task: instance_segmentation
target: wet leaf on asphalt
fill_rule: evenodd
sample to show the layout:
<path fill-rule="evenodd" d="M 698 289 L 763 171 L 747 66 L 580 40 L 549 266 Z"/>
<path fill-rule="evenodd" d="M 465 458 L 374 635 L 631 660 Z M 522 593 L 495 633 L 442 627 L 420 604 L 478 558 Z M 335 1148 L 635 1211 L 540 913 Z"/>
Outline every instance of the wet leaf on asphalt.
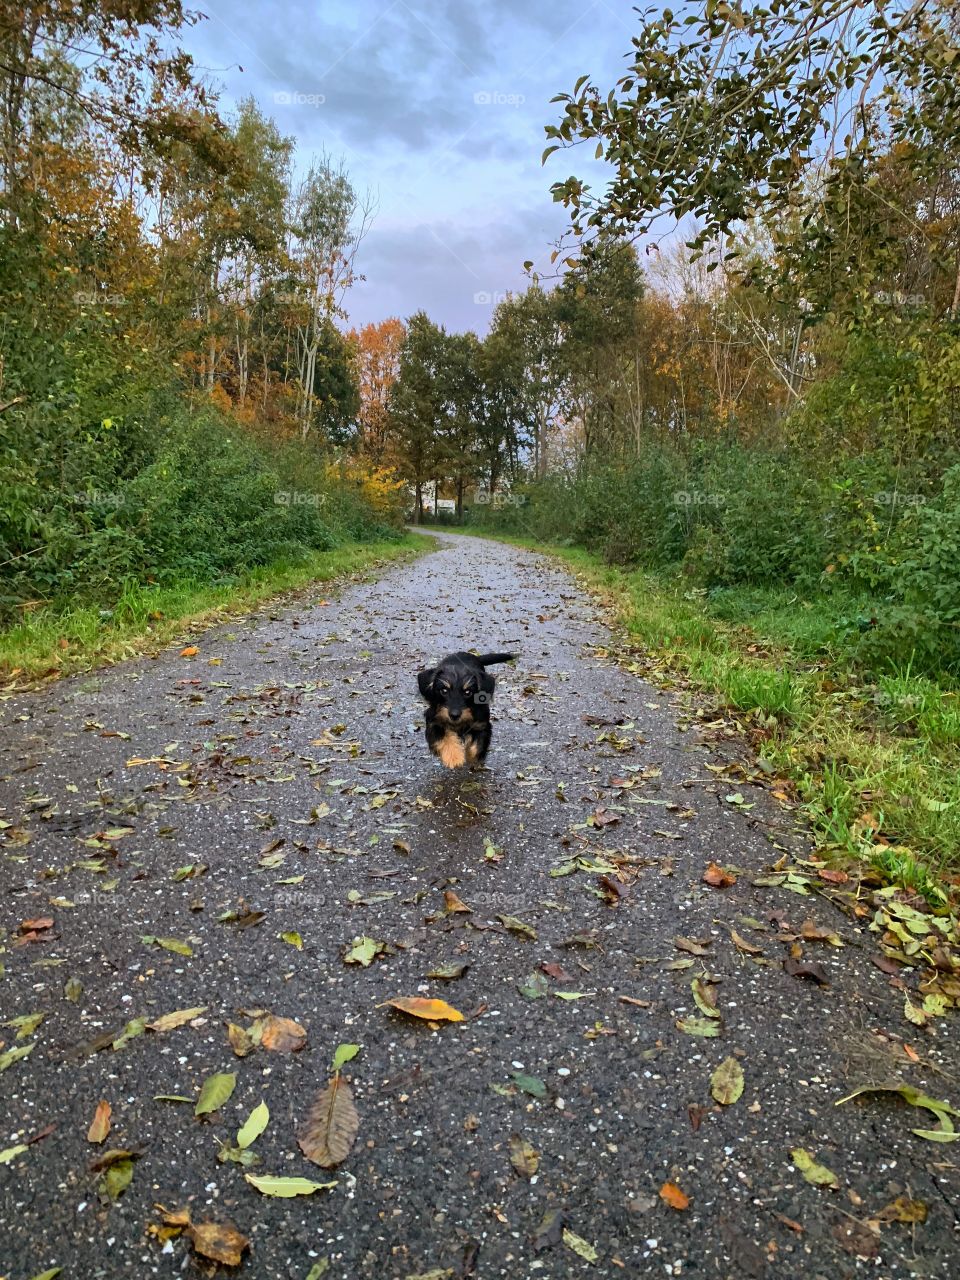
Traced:
<path fill-rule="evenodd" d="M 378 955 L 382 954 L 386 949 L 386 944 L 367 936 L 361 936 L 353 939 L 352 943 L 343 956 L 344 962 L 348 964 L 358 964 L 364 967 L 368 967 Z"/>
<path fill-rule="evenodd" d="M 667 1181 L 660 1187 L 659 1196 L 668 1206 L 677 1211 L 686 1210 L 690 1204 L 690 1199 L 677 1184 Z"/>
<path fill-rule="evenodd" d="M 208 1077 L 203 1084 L 195 1108 L 195 1115 L 199 1116 L 211 1113 L 222 1107 L 232 1094 L 236 1086 L 237 1077 L 235 1073 L 218 1073 Z"/>
<path fill-rule="evenodd" d="M 172 937 L 159 937 L 152 935 L 142 935 L 141 942 L 148 946 L 157 946 L 165 950 L 187 957 L 193 956 L 193 949 L 189 944 Z"/>
<path fill-rule="evenodd" d="M 783 965 L 785 972 L 791 976 L 814 981 L 821 987 L 830 986 L 830 978 L 822 965 L 813 961 L 805 961 L 790 955 L 784 960 Z"/>
<path fill-rule="evenodd" d="M 385 1002 L 385 1004 L 417 1018 L 432 1021 L 441 1021 L 460 1022 L 464 1020 L 464 1015 L 443 1000 L 417 997 L 395 997 Z"/>
<path fill-rule="evenodd" d="M 299 932 L 293 931 L 285 931 L 279 935 L 282 941 L 287 943 L 299 951 L 303 949 L 303 939 Z"/>
<path fill-rule="evenodd" d="M 112 1041 L 112 1047 L 114 1051 L 117 1051 L 126 1045 L 129 1041 L 142 1035 L 146 1028 L 146 1019 L 142 1017 L 138 1017 L 130 1020 L 125 1026 L 118 1037 Z"/>
<path fill-rule="evenodd" d="M 18 1016 L 3 1023 L 4 1026 L 16 1029 L 16 1040 L 23 1040 L 33 1035 L 45 1017 L 46 1013 L 42 1011 L 31 1014 Z"/>
<path fill-rule="evenodd" d="M 736 883 L 736 876 L 723 868 L 715 862 L 711 861 L 704 872 L 702 879 L 709 886 L 720 889 L 729 887 Z"/>
<path fill-rule="evenodd" d="M 566 1216 L 562 1210 L 548 1210 L 541 1221 L 532 1239 L 532 1246 L 535 1254 L 560 1243 L 565 1222 Z"/>
<path fill-rule="evenodd" d="M 539 1166 L 540 1156 L 533 1146 L 518 1134 L 513 1134 L 510 1139 L 509 1146 L 510 1162 L 517 1173 L 526 1178 L 532 1178 L 537 1172 Z"/>
<path fill-rule="evenodd" d="M 838 1101 L 835 1105 L 841 1105 L 865 1094 L 882 1093 L 896 1093 L 912 1106 L 929 1111 L 937 1118 L 940 1126 L 936 1129 L 913 1129 L 913 1133 L 929 1140 L 939 1142 L 951 1142 L 960 1138 L 956 1131 L 950 1116 L 960 1116 L 960 1112 L 947 1102 L 937 1100 L 909 1085 L 877 1084 L 865 1084 L 858 1087 Z"/>
<path fill-rule="evenodd" d="M 308 1160 L 324 1168 L 332 1168 L 346 1159 L 356 1139 L 359 1128 L 359 1119 L 350 1087 L 338 1072 L 311 1105 L 298 1138 L 298 1144 Z"/>
<path fill-rule="evenodd" d="M 453 890 L 448 889 L 444 891 L 444 898 L 445 910 L 447 914 L 466 913 L 472 913 L 472 909 L 463 902 Z"/>
<path fill-rule="evenodd" d="M 755 956 L 761 956 L 764 954 L 762 948 L 754 944 L 746 939 L 734 929 L 731 928 L 730 933 L 731 939 L 737 949 L 746 955 Z"/>
<path fill-rule="evenodd" d="M 98 1144 L 104 1142 L 110 1131 L 112 1108 L 110 1102 L 102 1099 L 96 1107 L 95 1113 L 88 1130 L 87 1137 L 88 1141 Z"/>
<path fill-rule="evenodd" d="M 534 972 L 529 974 L 522 984 L 518 984 L 517 991 L 527 999 L 532 1000 L 538 999 L 549 993 L 549 985 L 545 977 L 541 974 Z"/>
<path fill-rule="evenodd" d="M 730 1105 L 736 1102 L 742 1095 L 744 1088 L 744 1074 L 740 1064 L 734 1057 L 728 1057 L 718 1066 L 711 1077 L 711 1094 L 717 1102 L 723 1105 Z"/>
<path fill-rule="evenodd" d="M 513 916 L 500 914 L 496 917 L 503 925 L 507 929 L 533 941 L 537 941 L 537 933 L 531 926 Z"/>
<path fill-rule="evenodd" d="M 200 1257 L 229 1266 L 236 1267 L 241 1265 L 243 1253 L 249 1248 L 249 1239 L 229 1223 L 204 1222 L 190 1225 L 186 1229 L 186 1233 L 190 1240 L 194 1251 Z"/>
<path fill-rule="evenodd" d="M 302 1177 L 288 1177 L 273 1175 L 255 1175 L 246 1173 L 244 1179 L 267 1197 L 288 1198 L 312 1194 L 319 1190 L 335 1188 L 338 1184 L 336 1180 L 324 1183 L 315 1182 Z"/>
<path fill-rule="evenodd" d="M 262 1100 L 251 1112 L 247 1120 L 237 1133 L 236 1142 L 237 1147 L 243 1150 L 247 1149 L 264 1131 L 269 1121 L 270 1114 L 267 1106 Z"/>
<path fill-rule="evenodd" d="M 690 1017 L 676 1021 L 676 1027 L 688 1035 L 703 1037 L 717 1037 L 720 1033 L 720 1023 L 713 1018 L 701 1018 Z"/>
<path fill-rule="evenodd" d="M 694 978 L 691 984 L 691 989 L 694 1000 L 700 1010 L 709 1018 L 719 1019 L 721 1015 L 716 1004 L 717 999 L 716 986 L 699 978 Z"/>
<path fill-rule="evenodd" d="M 595 1264 L 599 1256 L 596 1249 L 587 1241 L 569 1229 L 564 1227 L 562 1234 L 563 1244 L 590 1264 Z"/>
<path fill-rule="evenodd" d="M 433 969 L 425 976 L 430 979 L 451 980 L 455 980 L 461 978 L 470 966 L 467 962 L 462 962 L 443 965 Z"/>
<path fill-rule="evenodd" d="M 341 1043 L 336 1050 L 332 1062 L 332 1071 L 339 1072 L 345 1064 L 355 1058 L 361 1052 L 361 1046 L 356 1044 L 348 1043 Z"/>
<path fill-rule="evenodd" d="M 269 1014 L 258 1020 L 259 1042 L 268 1050 L 280 1052 L 296 1052 L 304 1048 L 307 1038 L 307 1031 L 298 1023 L 292 1019 Z"/>
<path fill-rule="evenodd" d="M 517 1087 L 534 1097 L 541 1098 L 546 1097 L 547 1089 L 543 1080 L 538 1077 L 522 1073 L 514 1072 L 512 1078 Z"/>
<path fill-rule="evenodd" d="M 928 1215 L 928 1207 L 924 1202 L 905 1196 L 899 1196 L 881 1210 L 875 1217 L 882 1222 L 917 1223 L 924 1223 Z"/>
<path fill-rule="evenodd" d="M 0 1073 L 5 1071 L 16 1062 L 28 1056 L 35 1047 L 35 1043 L 31 1043 L 23 1046 L 16 1046 L 0 1054 Z"/>
<path fill-rule="evenodd" d="M 0 1166 L 9 1164 L 20 1155 L 29 1150 L 29 1145 L 24 1143 L 20 1143 L 0 1151 Z"/>
<path fill-rule="evenodd" d="M 153 1022 L 146 1024 L 147 1029 L 157 1032 L 165 1032 L 176 1029 L 195 1019 L 205 1012 L 207 1006 L 197 1006 L 192 1008 L 175 1011 L 160 1017 Z"/>
<path fill-rule="evenodd" d="M 808 1183 L 817 1186 L 825 1186 L 836 1190 L 839 1186 L 839 1181 L 836 1174 L 827 1167 L 816 1162 L 811 1154 L 802 1148 L 797 1148 L 791 1151 L 791 1159 L 794 1165 Z"/>

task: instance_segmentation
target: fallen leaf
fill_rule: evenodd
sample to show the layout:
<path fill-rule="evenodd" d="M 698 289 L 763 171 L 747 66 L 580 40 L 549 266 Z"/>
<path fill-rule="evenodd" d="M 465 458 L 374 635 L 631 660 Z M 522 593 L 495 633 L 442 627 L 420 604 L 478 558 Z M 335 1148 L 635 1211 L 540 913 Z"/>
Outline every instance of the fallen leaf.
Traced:
<path fill-rule="evenodd" d="M 335 1188 L 338 1184 L 336 1180 L 324 1183 L 315 1182 L 302 1177 L 287 1177 L 272 1175 L 253 1175 L 245 1172 L 244 1179 L 263 1194 L 270 1197 L 287 1198 L 312 1194 L 318 1190 Z"/>
<path fill-rule="evenodd" d="M 368 967 L 378 955 L 385 951 L 385 944 L 367 936 L 361 936 L 353 939 L 352 944 L 344 954 L 343 959 L 346 964 L 358 964 L 364 967 Z"/>
<path fill-rule="evenodd" d="M 16 1046 L 0 1054 L 0 1073 L 5 1071 L 16 1062 L 28 1056 L 35 1047 L 35 1042 L 22 1046 Z"/>
<path fill-rule="evenodd" d="M 255 1050 L 256 1044 L 253 1038 L 245 1028 L 231 1022 L 227 1024 L 228 1038 L 236 1056 L 241 1057 L 247 1056 Z"/>
<path fill-rule="evenodd" d="M 304 1126 L 298 1138 L 298 1144 L 308 1160 L 324 1168 L 332 1168 L 346 1159 L 356 1139 L 359 1127 L 359 1120 L 350 1087 L 338 1073 L 316 1099 L 308 1111 Z"/>
<path fill-rule="evenodd" d="M 361 1046 L 356 1044 L 347 1043 L 343 1043 L 337 1046 L 332 1063 L 332 1071 L 339 1072 L 345 1064 L 355 1058 L 361 1052 Z"/>
<path fill-rule="evenodd" d="M 237 1133 L 236 1143 L 238 1148 L 245 1150 L 263 1133 L 269 1121 L 270 1115 L 267 1105 L 262 1101 L 251 1112 L 247 1120 Z"/>
<path fill-rule="evenodd" d="M 426 975 L 428 979 L 451 980 L 455 980 L 461 978 L 469 967 L 467 962 L 444 965 L 440 966 L 432 970 Z"/>
<path fill-rule="evenodd" d="M 548 1210 L 545 1214 L 533 1237 L 532 1245 L 535 1254 L 560 1243 L 565 1221 L 565 1213 L 561 1210 Z"/>
<path fill-rule="evenodd" d="M 811 980 L 824 987 L 830 985 L 830 978 L 824 969 L 818 962 L 806 961 L 790 956 L 784 960 L 783 965 L 785 972 L 791 976 Z"/>
<path fill-rule="evenodd" d="M 539 1098 L 545 1097 L 547 1093 L 547 1089 L 543 1080 L 537 1077 L 520 1073 L 514 1072 L 512 1076 L 514 1082 L 518 1088 L 532 1096 Z"/>
<path fill-rule="evenodd" d="M 266 1049 L 281 1052 L 295 1052 L 300 1050 L 306 1045 L 307 1031 L 294 1020 L 267 1014 L 262 1020 L 261 1043 Z"/>
<path fill-rule="evenodd" d="M 719 888 L 727 888 L 736 883 L 736 876 L 720 867 L 716 862 L 711 861 L 703 874 L 703 882 L 712 887 Z"/>
<path fill-rule="evenodd" d="M 690 1199 L 677 1184 L 670 1182 L 665 1182 L 660 1189 L 659 1196 L 668 1206 L 678 1211 L 686 1210 L 689 1206 Z"/>
<path fill-rule="evenodd" d="M 707 954 L 707 948 L 708 943 L 702 943 L 694 939 L 679 936 L 675 938 L 675 947 L 679 950 L 694 956 L 703 956 Z"/>
<path fill-rule="evenodd" d="M 563 1228 L 562 1239 L 564 1244 L 579 1256 L 589 1263 L 594 1264 L 599 1256 L 596 1249 L 587 1241 L 567 1228 Z"/>
<path fill-rule="evenodd" d="M 511 1136 L 509 1144 L 510 1160 L 513 1167 L 518 1174 L 529 1179 L 535 1175 L 539 1166 L 540 1156 L 533 1146 L 519 1135 L 515 1134 Z"/>
<path fill-rule="evenodd" d="M 298 932 L 292 931 L 286 931 L 279 935 L 281 940 L 294 947 L 299 951 L 303 949 L 303 941 L 301 936 Z"/>
<path fill-rule="evenodd" d="M 29 1150 L 29 1144 L 21 1143 L 0 1151 L 0 1166 L 9 1164 L 16 1158 Z"/>
<path fill-rule="evenodd" d="M 690 1035 L 710 1038 L 720 1036 L 720 1023 L 714 1019 L 689 1017 L 675 1022 L 676 1027 L 685 1033 Z"/>
<path fill-rule="evenodd" d="M 742 937 L 736 930 L 731 928 L 730 932 L 732 941 L 737 948 L 745 954 L 749 955 L 758 956 L 763 955 L 763 951 L 761 947 L 755 945 Z"/>
<path fill-rule="evenodd" d="M 239 1266 L 242 1261 L 242 1256 L 249 1246 L 249 1240 L 230 1223 L 205 1222 L 187 1226 L 186 1233 L 190 1240 L 195 1253 L 204 1258 L 230 1266 Z"/>
<path fill-rule="evenodd" d="M 912 1199 L 906 1196 L 900 1196 L 879 1211 L 875 1218 L 882 1222 L 919 1223 L 925 1222 L 928 1215 L 928 1207 L 924 1202 Z"/>
<path fill-rule="evenodd" d="M 464 1020 L 464 1015 L 443 1000 L 414 997 L 396 997 L 384 1002 L 388 1005 L 412 1016 L 429 1021 L 442 1021 L 459 1022 Z"/>
<path fill-rule="evenodd" d="M 230 1098 L 236 1086 L 237 1077 L 235 1073 L 220 1073 L 209 1076 L 203 1083 L 195 1108 L 195 1115 L 199 1116 L 216 1111 Z"/>
<path fill-rule="evenodd" d="M 818 1164 L 808 1152 L 800 1147 L 791 1151 L 791 1159 L 794 1165 L 803 1176 L 808 1183 L 817 1186 L 826 1186 L 836 1190 L 839 1186 L 837 1175 L 824 1165 Z"/>
<path fill-rule="evenodd" d="M 170 937 L 159 937 L 151 935 L 143 935 L 140 940 L 147 946 L 157 946 L 168 951 L 188 957 L 193 956 L 193 949 L 189 944 Z"/>
<path fill-rule="evenodd" d="M 507 929 L 531 940 L 537 940 L 537 933 L 531 926 L 512 916 L 500 914 L 496 917 Z"/>
<path fill-rule="evenodd" d="M 454 891 L 448 889 L 444 891 L 444 897 L 445 909 L 448 914 L 459 913 L 472 913 L 472 909 L 467 906 L 458 896 Z"/>
<path fill-rule="evenodd" d="M 948 1103 L 936 1100 L 910 1085 L 867 1084 L 858 1087 L 834 1105 L 841 1105 L 859 1096 L 869 1093 L 896 1093 L 912 1106 L 929 1111 L 936 1116 L 940 1127 L 934 1130 L 914 1129 L 913 1133 L 929 1140 L 939 1142 L 949 1142 L 959 1139 L 960 1135 L 955 1132 L 950 1116 L 960 1116 L 960 1112 Z"/>
<path fill-rule="evenodd" d="M 207 1006 L 199 1006 L 174 1012 L 162 1016 L 153 1022 L 146 1024 L 147 1029 L 157 1032 L 164 1032 L 176 1029 L 195 1019 L 205 1012 Z"/>
<path fill-rule="evenodd" d="M 180 652 L 180 657 L 192 657 L 197 655 L 199 651 L 198 646 L 193 645 L 183 648 Z"/>
<path fill-rule="evenodd" d="M 731 1105 L 740 1099 L 744 1089 L 744 1074 L 740 1064 L 734 1057 L 728 1057 L 717 1067 L 711 1078 L 711 1094 L 717 1102 L 723 1105 Z"/>
<path fill-rule="evenodd" d="M 110 1131 L 112 1108 L 110 1103 L 102 1099 L 97 1105 L 93 1119 L 89 1127 L 87 1137 L 88 1141 L 98 1144 L 104 1142 Z"/>

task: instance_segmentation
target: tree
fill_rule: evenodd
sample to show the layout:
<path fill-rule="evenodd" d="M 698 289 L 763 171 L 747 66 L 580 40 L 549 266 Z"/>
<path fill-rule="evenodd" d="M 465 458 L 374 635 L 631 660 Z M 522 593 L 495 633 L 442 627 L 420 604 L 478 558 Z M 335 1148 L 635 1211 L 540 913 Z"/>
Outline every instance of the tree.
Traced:
<path fill-rule="evenodd" d="M 633 42 L 629 68 L 608 95 L 582 75 L 571 93 L 558 96 L 564 107 L 560 124 L 547 126 L 548 153 L 584 142 L 592 143 L 613 169 L 607 188 L 599 194 L 577 176 L 553 184 L 554 197 L 570 210 L 572 232 L 592 243 L 601 231 L 624 236 L 644 235 L 666 214 L 678 221 L 691 214 L 698 220 L 691 242 L 698 249 L 724 242 L 741 223 L 762 213 L 768 221 L 795 219 L 806 239 L 817 240 L 817 226 L 847 212 L 851 201 L 874 203 L 871 188 L 877 154 L 896 152 L 914 177 L 928 175 L 938 142 L 960 134 L 960 82 L 954 6 L 939 0 L 787 0 L 769 7 L 708 0 L 697 13 L 648 10 Z"/>
<path fill-rule="evenodd" d="M 389 410 L 392 434 L 396 442 L 400 472 L 415 489 L 415 521 L 423 522 L 423 487 L 441 471 L 444 453 L 441 434 L 445 413 L 445 400 L 441 377 L 445 331 L 433 323 L 422 310 L 410 317 L 400 355 L 399 374 L 389 393 Z"/>
<path fill-rule="evenodd" d="M 389 411 L 390 392 L 399 375 L 401 352 L 406 331 L 402 321 L 391 318 L 384 321 L 365 325 L 358 331 L 351 331 L 360 404 L 358 415 L 358 451 L 376 467 L 382 467 L 388 461 L 390 416 Z"/>

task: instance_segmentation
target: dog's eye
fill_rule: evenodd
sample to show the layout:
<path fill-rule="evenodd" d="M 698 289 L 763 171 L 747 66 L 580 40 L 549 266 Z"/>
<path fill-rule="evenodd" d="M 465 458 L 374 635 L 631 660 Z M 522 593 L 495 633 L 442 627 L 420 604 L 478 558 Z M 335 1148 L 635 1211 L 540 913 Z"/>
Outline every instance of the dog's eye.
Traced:
<path fill-rule="evenodd" d="M 465 685 L 463 689 L 463 694 L 466 696 L 471 696 L 475 690 L 473 685 Z"/>
<path fill-rule="evenodd" d="M 445 693 L 449 692 L 450 686 L 443 682 L 438 682 L 438 688 L 440 692 Z"/>

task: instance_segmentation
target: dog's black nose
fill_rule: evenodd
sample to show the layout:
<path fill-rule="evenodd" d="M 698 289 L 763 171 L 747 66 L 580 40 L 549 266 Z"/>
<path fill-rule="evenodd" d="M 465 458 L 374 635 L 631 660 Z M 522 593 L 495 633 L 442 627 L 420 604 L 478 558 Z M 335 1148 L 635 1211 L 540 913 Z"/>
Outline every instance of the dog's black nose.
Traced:
<path fill-rule="evenodd" d="M 449 709 L 448 713 L 450 720 L 455 722 L 459 719 L 461 715 L 461 711 L 458 709 Z"/>

